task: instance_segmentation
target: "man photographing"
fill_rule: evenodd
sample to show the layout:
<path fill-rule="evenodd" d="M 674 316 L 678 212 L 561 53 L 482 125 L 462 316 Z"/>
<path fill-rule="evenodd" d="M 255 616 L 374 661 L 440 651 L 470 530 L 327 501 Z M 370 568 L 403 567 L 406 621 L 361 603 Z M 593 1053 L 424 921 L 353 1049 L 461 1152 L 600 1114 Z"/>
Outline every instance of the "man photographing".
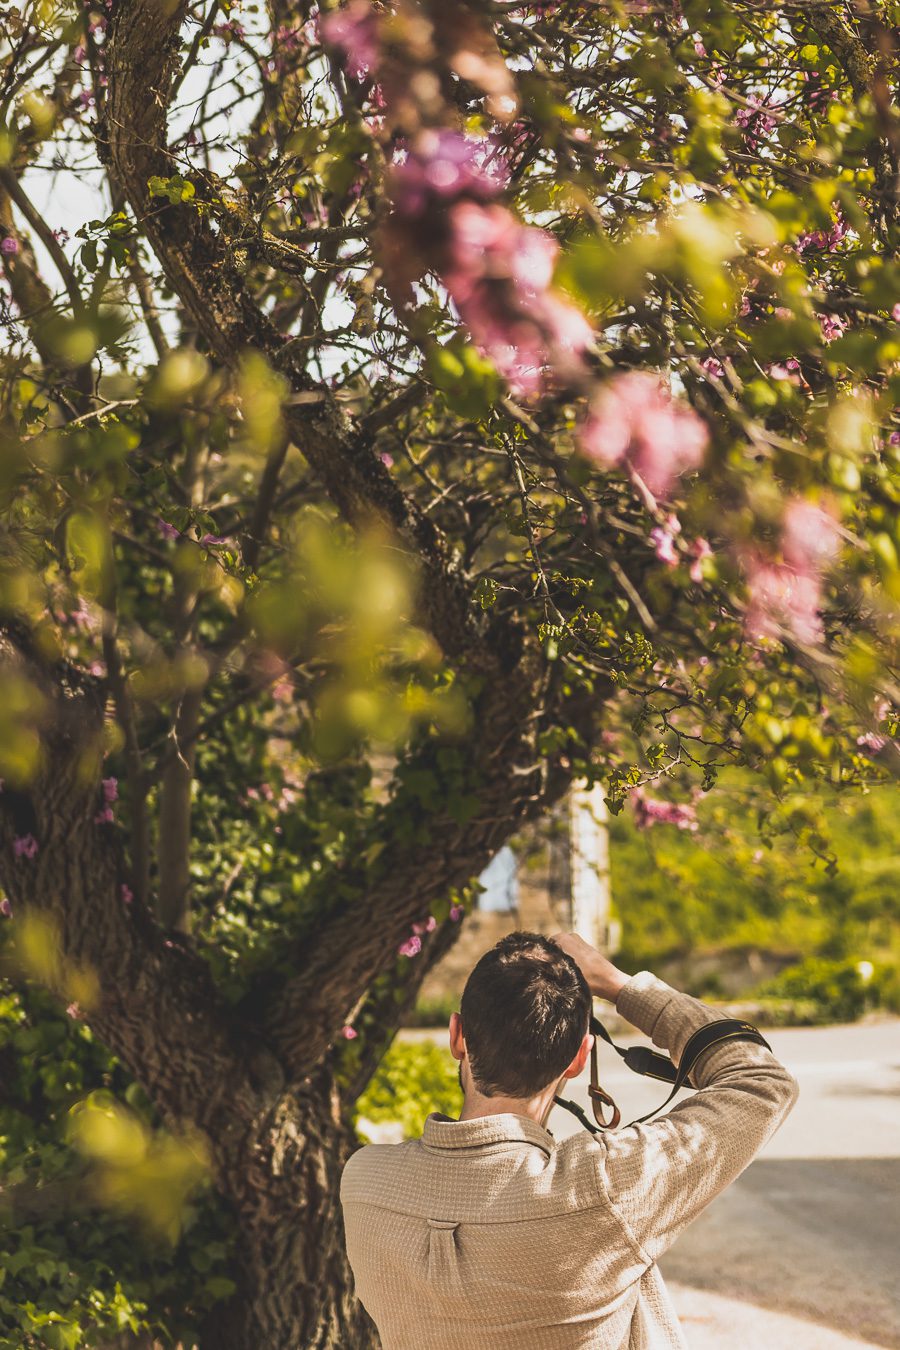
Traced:
<path fill-rule="evenodd" d="M 743 1171 L 789 1113 L 797 1098 L 798 1083 L 763 1044 L 734 1038 L 710 1046 L 698 1056 L 688 1081 L 697 1091 L 657 1120 L 595 1135 L 585 1131 L 558 1143 L 544 1124 L 560 1085 L 585 1068 L 593 1039 L 588 1029 L 592 997 L 603 998 L 677 1063 L 692 1034 L 722 1014 L 644 970 L 630 978 L 575 934 L 512 933 L 502 939 L 473 968 L 449 1027 L 451 1052 L 458 1061 L 465 1104 L 457 1121 L 433 1111 L 419 1140 L 363 1147 L 349 1159 L 340 1182 L 347 1248 L 359 1297 L 378 1327 L 384 1350 L 663 1350 L 687 1346 L 656 1262 L 685 1227 Z"/>

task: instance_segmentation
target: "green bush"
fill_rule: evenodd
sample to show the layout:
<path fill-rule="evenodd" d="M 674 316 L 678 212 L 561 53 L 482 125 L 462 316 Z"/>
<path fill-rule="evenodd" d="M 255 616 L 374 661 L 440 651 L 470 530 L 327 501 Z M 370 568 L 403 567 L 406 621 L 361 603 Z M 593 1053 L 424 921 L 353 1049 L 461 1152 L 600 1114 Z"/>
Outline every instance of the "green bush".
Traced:
<path fill-rule="evenodd" d="M 447 1027 L 451 1013 L 459 1010 L 459 997 L 451 994 L 446 994 L 439 997 L 428 999 L 420 999 L 405 1020 L 407 1025 L 417 1027 Z"/>
<path fill-rule="evenodd" d="M 818 957 L 810 957 L 760 985 L 755 991 L 756 996 L 775 999 L 800 1000 L 814 1004 L 821 1014 L 821 1022 L 855 1021 L 867 1010 L 880 1004 L 884 970 L 866 973 L 864 963 L 852 960 L 828 960 Z"/>
<path fill-rule="evenodd" d="M 425 1120 L 430 1111 L 439 1111 L 456 1118 L 462 1105 L 457 1065 L 448 1050 L 427 1041 L 414 1043 L 395 1042 L 387 1053 L 363 1096 L 357 1102 L 357 1120 L 362 1117 L 373 1123 L 400 1122 L 405 1138 L 419 1137 Z M 363 1131 L 359 1131 L 361 1139 L 367 1142 Z"/>

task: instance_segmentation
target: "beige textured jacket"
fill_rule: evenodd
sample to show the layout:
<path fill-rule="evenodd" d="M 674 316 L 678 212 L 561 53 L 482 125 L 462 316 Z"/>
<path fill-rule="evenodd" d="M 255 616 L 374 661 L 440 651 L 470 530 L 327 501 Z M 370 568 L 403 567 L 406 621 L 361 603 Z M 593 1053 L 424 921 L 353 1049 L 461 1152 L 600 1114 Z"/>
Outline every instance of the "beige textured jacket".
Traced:
<path fill-rule="evenodd" d="M 527 1117 L 507 1113 L 459 1122 L 435 1112 L 428 1117 L 421 1140 L 362 1147 L 346 1164 L 340 1184 L 347 1248 L 358 1295 L 378 1327 L 384 1350 L 665 1350 L 687 1346 L 656 1262 L 681 1232 L 749 1163 L 787 1116 L 798 1096 L 797 1082 L 764 1046 L 736 1039 L 706 1049 L 690 1077 L 697 1090 L 655 1121 L 593 1136 L 585 1130 L 557 1144 L 549 1131 Z M 626 982 L 616 1003 L 617 1010 L 677 1061 L 691 1033 L 722 1014 L 643 970 Z"/>

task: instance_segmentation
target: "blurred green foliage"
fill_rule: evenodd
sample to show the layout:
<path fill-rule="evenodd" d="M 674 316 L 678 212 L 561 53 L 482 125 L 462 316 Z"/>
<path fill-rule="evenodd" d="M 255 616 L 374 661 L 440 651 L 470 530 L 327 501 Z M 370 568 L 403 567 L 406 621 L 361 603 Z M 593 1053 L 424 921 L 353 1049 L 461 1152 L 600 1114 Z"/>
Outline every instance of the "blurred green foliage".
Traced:
<path fill-rule="evenodd" d="M 203 1313 L 235 1289 L 227 1268 L 231 1247 L 228 1221 L 212 1191 L 204 1186 L 196 1157 L 163 1131 L 147 1097 L 82 1022 L 61 1012 L 57 1003 L 35 985 L 22 992 L 0 994 L 0 1209 L 0 1350 L 89 1350 L 124 1332 L 143 1332 L 191 1345 Z"/>
<path fill-rule="evenodd" d="M 810 1019 L 821 1023 L 855 1021 L 866 1011 L 883 1005 L 900 1012 L 900 1004 L 896 1003 L 897 989 L 896 967 L 876 969 L 870 963 L 846 960 L 828 960 L 812 956 L 758 986 L 756 993 L 762 998 L 804 1001 L 812 1006 L 814 1017 Z"/>
<path fill-rule="evenodd" d="M 462 1107 L 462 1095 L 458 1078 L 458 1066 L 448 1049 L 429 1040 L 420 1042 L 395 1041 L 384 1057 L 377 1072 L 357 1104 L 357 1127 L 361 1138 L 366 1142 L 365 1120 L 374 1124 L 400 1122 L 405 1139 L 421 1135 L 425 1119 L 430 1112 L 437 1110 L 456 1119 Z"/>
<path fill-rule="evenodd" d="M 717 948 L 745 946 L 824 957 L 900 961 L 900 890 L 897 859 L 900 854 L 900 823 L 894 786 L 877 787 L 864 795 L 790 794 L 780 801 L 760 799 L 747 775 L 731 773 L 697 803 L 698 833 L 685 833 L 664 825 L 638 831 L 628 811 L 610 821 L 613 901 L 623 927 L 623 946 L 618 959 L 633 970 L 679 955 Z M 811 834 L 817 835 L 819 858 L 810 849 Z"/>

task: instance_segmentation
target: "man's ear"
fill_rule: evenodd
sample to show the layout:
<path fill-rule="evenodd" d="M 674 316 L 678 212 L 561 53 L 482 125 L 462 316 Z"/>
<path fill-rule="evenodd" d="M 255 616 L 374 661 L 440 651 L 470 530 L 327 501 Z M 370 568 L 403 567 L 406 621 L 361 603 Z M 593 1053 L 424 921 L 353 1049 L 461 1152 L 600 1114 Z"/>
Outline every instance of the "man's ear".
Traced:
<path fill-rule="evenodd" d="M 566 1079 L 577 1077 L 584 1069 L 594 1041 L 593 1033 L 586 1033 L 577 1053 L 563 1075 Z"/>
<path fill-rule="evenodd" d="M 464 1057 L 466 1052 L 465 1040 L 463 1034 L 461 1016 L 457 1011 L 450 1014 L 449 1029 L 450 1051 L 455 1060 L 461 1061 Z"/>

